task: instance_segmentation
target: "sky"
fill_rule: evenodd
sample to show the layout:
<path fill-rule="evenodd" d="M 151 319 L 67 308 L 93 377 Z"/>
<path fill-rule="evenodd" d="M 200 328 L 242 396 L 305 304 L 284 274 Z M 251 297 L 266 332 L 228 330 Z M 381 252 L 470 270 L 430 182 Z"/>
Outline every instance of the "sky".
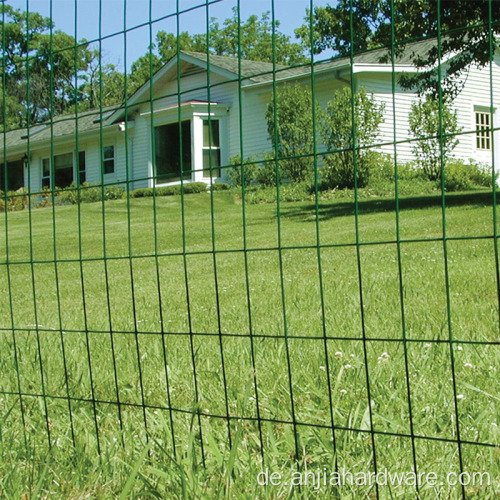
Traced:
<path fill-rule="evenodd" d="M 146 53 L 150 38 L 150 1 L 153 41 L 158 30 L 176 33 L 176 10 L 177 0 L 6 0 L 7 4 L 23 10 L 35 11 L 49 18 L 51 3 L 53 20 L 56 28 L 74 36 L 78 39 L 96 40 L 102 38 L 103 63 L 113 63 L 122 71 L 126 65 L 128 70 L 132 62 Z M 191 34 L 204 33 L 206 29 L 207 13 L 206 3 L 208 3 L 208 16 L 222 20 L 231 16 L 231 9 L 237 4 L 237 0 L 178 0 L 180 15 L 180 31 L 187 31 Z M 310 0 L 274 0 L 275 18 L 280 21 L 280 30 L 294 39 L 294 29 L 303 24 L 306 8 L 310 6 Z M 241 16 L 242 22 L 252 14 L 260 15 L 264 12 L 272 10 L 272 0 L 240 0 Z M 314 0 L 314 6 L 322 6 L 333 2 L 326 0 Z M 125 28 L 129 30 L 126 37 L 126 51 L 124 47 L 124 36 L 122 32 Z M 101 24 L 98 20 L 101 5 Z"/>

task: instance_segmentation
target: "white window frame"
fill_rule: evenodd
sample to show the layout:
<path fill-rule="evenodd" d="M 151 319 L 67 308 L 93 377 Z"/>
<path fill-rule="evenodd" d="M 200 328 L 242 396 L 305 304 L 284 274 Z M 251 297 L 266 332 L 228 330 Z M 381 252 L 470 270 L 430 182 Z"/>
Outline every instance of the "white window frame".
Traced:
<path fill-rule="evenodd" d="M 202 119 L 202 137 L 201 141 L 202 157 L 202 175 L 203 179 L 212 180 L 220 178 L 220 167 L 222 163 L 221 142 L 221 119 L 217 117 L 208 117 L 208 116 Z M 217 177 L 208 175 L 207 177 L 205 174 L 205 167 L 203 164 L 203 151 L 219 151 L 219 155 L 220 159 L 218 166 L 212 166 L 212 171 L 217 168 L 219 171 L 219 176 Z M 219 146 L 210 145 L 205 147 L 204 143 L 203 130 L 204 123 L 214 122 L 214 120 L 218 122 L 218 141 Z"/>
<path fill-rule="evenodd" d="M 208 118 L 219 121 L 219 146 L 221 159 L 220 164 L 224 166 L 227 162 L 225 155 L 227 148 L 225 136 L 226 117 L 229 110 L 229 105 L 219 103 L 193 102 L 181 104 L 181 114 L 176 106 L 169 106 L 165 108 L 156 110 L 152 114 L 149 110 L 140 115 L 150 120 L 150 126 L 155 127 L 178 122 L 179 117 L 181 121 L 191 120 L 191 148 L 192 172 L 190 181 L 210 183 L 210 178 L 203 175 L 203 120 L 208 120 Z M 152 157 L 153 149 L 150 145 L 149 169 L 150 187 L 155 183 L 153 172 L 153 162 Z M 156 183 L 157 187 L 180 184 L 182 181 L 175 181 L 168 183 Z M 220 178 L 224 177 L 222 169 L 220 172 Z M 218 179 L 218 177 L 213 177 L 212 182 Z"/>
<path fill-rule="evenodd" d="M 52 185 L 52 169 L 51 164 L 50 157 L 45 157 L 41 159 L 41 189 L 44 189 L 44 187 L 51 189 Z M 49 165 L 49 169 L 48 176 L 44 174 L 44 162 L 45 162 L 47 161 Z M 48 186 L 44 186 L 44 180 L 48 178 Z"/>
<path fill-rule="evenodd" d="M 491 152 L 493 140 L 492 127 L 493 129 L 494 110 L 488 109 L 487 107 L 475 106 L 474 109 L 474 127 L 475 133 L 474 138 L 476 150 L 484 152 Z"/>
<path fill-rule="evenodd" d="M 41 158 L 40 171 L 41 178 L 40 185 L 41 189 L 43 189 L 43 183 L 44 179 L 49 179 L 49 184 L 48 189 L 52 189 L 53 174 L 53 170 L 52 166 L 51 157 L 55 157 L 72 153 L 72 155 L 73 182 L 76 182 L 76 176 L 78 176 L 80 172 L 76 172 L 76 164 L 75 151 L 63 151 L 61 152 L 55 153 L 52 155 L 44 156 Z M 45 161 L 49 161 L 49 176 L 44 176 L 43 170 Z"/>

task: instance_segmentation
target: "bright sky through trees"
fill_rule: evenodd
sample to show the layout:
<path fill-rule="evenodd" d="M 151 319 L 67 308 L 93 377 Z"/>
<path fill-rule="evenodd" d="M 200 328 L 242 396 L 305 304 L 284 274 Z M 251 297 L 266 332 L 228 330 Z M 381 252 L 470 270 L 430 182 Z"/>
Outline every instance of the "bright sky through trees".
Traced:
<path fill-rule="evenodd" d="M 102 40 L 103 63 L 113 63 L 122 71 L 126 60 L 128 70 L 131 64 L 146 52 L 149 42 L 149 0 L 101 0 L 102 14 L 101 36 L 106 38 Z M 77 6 L 77 39 L 95 40 L 99 38 L 99 8 L 100 0 L 52 0 L 52 13 L 55 28 L 75 36 L 75 2 Z M 310 0 L 274 0 L 275 18 L 280 21 L 280 31 L 291 36 L 291 41 L 295 40 L 294 29 L 303 24 L 306 10 L 310 5 Z M 178 0 L 180 12 L 196 9 L 183 13 L 180 17 L 180 31 L 187 31 L 191 34 L 206 33 L 206 13 L 205 0 Z M 153 24 L 153 41 L 159 30 L 176 33 L 176 0 L 152 0 L 152 9 L 151 16 L 153 20 L 171 16 Z M 254 13 L 259 16 L 264 12 L 272 10 L 272 0 L 241 0 L 240 5 L 242 22 Z M 236 0 L 208 0 L 209 17 L 215 17 L 221 22 L 232 15 L 231 9 L 238 4 Z M 50 0 L 7 0 L 6 3 L 16 8 L 38 12 L 44 16 L 50 17 Z M 142 24 L 146 25 L 127 32 L 127 46 L 126 59 L 124 52 L 124 36 L 121 32 L 124 28 L 124 8 L 126 4 L 126 25 L 128 29 Z M 314 0 L 314 6 L 327 5 L 327 0 Z"/>

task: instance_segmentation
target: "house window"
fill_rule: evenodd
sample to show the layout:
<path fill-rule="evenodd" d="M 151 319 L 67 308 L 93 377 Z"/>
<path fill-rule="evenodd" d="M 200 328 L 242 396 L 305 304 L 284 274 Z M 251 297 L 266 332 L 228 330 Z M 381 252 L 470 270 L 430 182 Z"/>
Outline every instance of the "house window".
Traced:
<path fill-rule="evenodd" d="M 491 150 L 491 113 L 487 111 L 475 111 L 476 135 L 476 148 L 482 150 Z"/>
<path fill-rule="evenodd" d="M 79 173 L 78 171 L 79 185 L 83 184 L 86 180 L 86 160 L 85 151 L 80 151 L 78 157 L 79 161 L 78 167 Z"/>
<path fill-rule="evenodd" d="M 9 191 L 15 191 L 24 186 L 24 169 L 23 160 L 18 160 L 14 161 L 8 161 L 5 169 L 4 163 L 0 163 L 0 191 L 4 192 Z M 7 172 L 7 179 L 5 179 L 5 175 Z"/>
<path fill-rule="evenodd" d="M 64 188 L 70 186 L 74 180 L 73 163 L 73 153 L 68 153 L 64 154 L 56 155 L 53 157 L 54 167 L 54 175 L 53 186 L 59 188 Z M 51 188 L 51 167 L 49 158 L 42 159 L 42 187 Z"/>
<path fill-rule="evenodd" d="M 111 174 L 115 172 L 115 150 L 113 145 L 108 145 L 103 148 L 103 160 L 104 174 Z"/>
<path fill-rule="evenodd" d="M 54 185 L 61 188 L 68 187 L 73 181 L 73 153 L 68 153 L 54 156 L 54 172 L 55 178 Z"/>
<path fill-rule="evenodd" d="M 191 145 L 191 120 L 181 121 L 180 127 L 178 122 L 155 127 L 155 154 L 156 182 L 163 183 L 177 181 L 181 181 L 181 167 L 182 165 L 183 180 L 187 180 L 191 179 L 192 162 Z"/>
<path fill-rule="evenodd" d="M 210 178 L 220 177 L 220 170 L 221 158 L 220 145 L 219 124 L 219 120 L 213 119 L 209 120 L 203 120 L 203 177 Z"/>

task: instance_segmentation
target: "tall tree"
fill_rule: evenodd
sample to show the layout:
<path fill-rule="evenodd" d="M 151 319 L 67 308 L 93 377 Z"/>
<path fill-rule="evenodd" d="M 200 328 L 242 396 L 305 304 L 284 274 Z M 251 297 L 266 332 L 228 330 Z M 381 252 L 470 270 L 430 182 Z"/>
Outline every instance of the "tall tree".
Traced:
<path fill-rule="evenodd" d="M 289 86 L 285 85 L 278 90 L 276 101 L 272 99 L 268 104 L 265 117 L 266 117 L 268 134 L 273 146 L 273 154 L 277 152 L 280 158 L 279 163 L 280 170 L 288 180 L 299 182 L 311 179 L 313 171 L 314 136 L 313 131 L 313 107 L 318 105 L 313 101 L 312 90 L 302 85 Z"/>
<path fill-rule="evenodd" d="M 84 82 L 78 87 L 79 105 L 79 110 L 93 109 L 97 108 L 101 105 L 108 106 L 121 104 L 124 100 L 125 96 L 125 83 L 124 74 L 118 70 L 114 64 L 104 63 L 99 56 L 99 50 L 95 49 L 90 52 L 91 59 L 85 72 L 80 79 Z"/>
<path fill-rule="evenodd" d="M 257 61 L 273 62 L 273 40 L 275 49 L 276 63 L 288 65 L 307 61 L 300 43 L 290 42 L 290 37 L 279 30 L 280 25 L 279 21 L 275 21 L 273 34 L 273 25 L 269 12 L 264 12 L 260 18 L 256 15 L 251 15 L 239 28 L 237 7 L 234 7 L 232 17 L 225 19 L 221 25 L 213 18 L 210 24 L 210 50 L 217 55 L 237 56 L 241 52 L 241 58 Z"/>
<path fill-rule="evenodd" d="M 498 47 L 498 36 L 500 32 L 500 0 L 413 0 L 338 0 L 335 5 L 315 8 L 313 14 L 313 52 L 319 53 L 326 49 L 332 49 L 340 55 L 349 55 L 352 46 L 355 53 L 372 48 L 382 46 L 390 48 L 392 40 L 392 22 L 394 29 L 396 55 L 403 52 L 408 41 L 426 37 L 437 38 L 439 28 L 442 35 L 440 52 L 437 43 L 430 44 L 426 53 L 413 59 L 414 67 L 421 69 L 417 76 L 406 75 L 401 78 L 401 84 L 407 88 L 416 88 L 423 93 L 429 90 L 435 94 L 438 86 L 436 64 L 440 58 L 448 60 L 449 67 L 441 82 L 444 93 L 454 95 L 460 88 L 460 81 L 469 64 L 486 65 L 491 58 L 490 41 L 493 51 Z M 307 12 L 304 25 L 296 30 L 296 36 L 300 38 L 305 48 L 310 47 L 309 12 Z M 380 62 L 390 62 L 389 48 Z M 351 23 L 353 28 L 351 35 Z"/>
<path fill-rule="evenodd" d="M 46 18 L 35 12 L 26 13 L 3 3 L 0 6 L 0 24 L 3 42 L 0 57 L 2 62 L 1 71 L 3 93 L 5 97 L 6 119 L 4 124 L 3 109 L 0 118 L 0 125 L 8 127 L 24 127 L 29 123 L 33 124 L 48 118 L 52 113 L 59 114 L 68 110 L 74 102 L 78 80 L 75 76 L 86 70 L 91 59 L 91 55 L 84 40 L 78 45 L 73 37 L 59 30 L 54 30 L 54 26 L 50 19 Z"/>

